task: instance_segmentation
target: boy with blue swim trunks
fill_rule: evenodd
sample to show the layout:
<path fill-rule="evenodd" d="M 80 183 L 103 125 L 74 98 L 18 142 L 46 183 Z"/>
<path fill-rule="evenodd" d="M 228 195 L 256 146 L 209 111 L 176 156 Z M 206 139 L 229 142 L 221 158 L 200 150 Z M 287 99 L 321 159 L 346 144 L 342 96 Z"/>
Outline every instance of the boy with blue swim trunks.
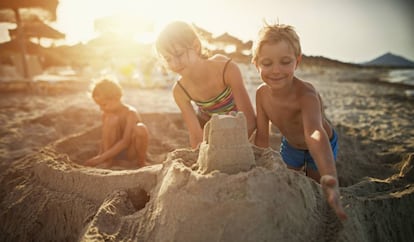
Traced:
<path fill-rule="evenodd" d="M 264 83 L 258 87 L 256 93 L 257 129 L 255 139 L 255 145 L 262 147 L 269 147 L 269 121 L 278 128 L 283 137 L 280 151 L 282 158 L 289 168 L 296 170 L 305 169 L 306 175 L 320 183 L 328 202 L 340 219 L 346 219 L 346 215 L 339 200 L 339 191 L 335 161 L 337 150 L 337 135 L 325 116 L 322 99 L 312 84 L 296 77 L 294 73 L 302 58 L 301 48 L 299 38 L 292 26 L 278 24 L 264 26 L 259 33 L 259 37 L 253 48 L 253 63 L 256 67 Z"/>
<path fill-rule="evenodd" d="M 291 146 L 287 141 L 286 137 L 283 136 L 281 142 L 280 149 L 280 153 L 285 163 L 290 167 L 297 170 L 304 168 L 307 174 L 308 169 L 310 169 L 313 171 L 318 171 L 317 166 L 311 155 L 309 151 L 307 150 L 296 149 L 296 148 Z M 338 147 L 337 143 L 338 141 L 338 137 L 335 131 L 333 129 L 333 135 L 330 140 L 330 144 L 333 152 L 334 160 L 336 160 Z M 318 181 L 320 180 L 315 180 Z"/>

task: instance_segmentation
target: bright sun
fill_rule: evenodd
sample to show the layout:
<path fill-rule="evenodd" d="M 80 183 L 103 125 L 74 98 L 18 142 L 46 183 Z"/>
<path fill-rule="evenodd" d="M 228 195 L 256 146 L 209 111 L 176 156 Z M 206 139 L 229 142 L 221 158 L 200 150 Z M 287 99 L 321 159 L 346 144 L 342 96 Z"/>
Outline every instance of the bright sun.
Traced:
<path fill-rule="evenodd" d="M 57 11 L 57 22 L 53 25 L 66 34 L 66 42 L 71 43 L 84 42 L 97 36 L 99 31 L 109 31 L 121 34 L 133 34 L 135 39 L 141 42 L 149 42 L 153 41 L 158 30 L 162 26 L 167 22 L 176 19 L 181 19 L 185 18 L 186 12 L 184 7 L 194 3 L 190 0 L 181 0 L 177 1 L 161 0 L 141 1 L 143 0 L 122 0 L 112 1 L 90 0 L 60 0 Z"/>

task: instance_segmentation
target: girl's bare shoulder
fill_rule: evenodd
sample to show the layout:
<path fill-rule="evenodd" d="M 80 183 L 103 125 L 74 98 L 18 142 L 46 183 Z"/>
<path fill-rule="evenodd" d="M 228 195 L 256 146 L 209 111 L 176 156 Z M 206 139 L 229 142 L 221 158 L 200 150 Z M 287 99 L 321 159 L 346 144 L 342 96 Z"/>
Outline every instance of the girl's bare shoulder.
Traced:
<path fill-rule="evenodd" d="M 228 62 L 226 61 L 230 60 L 230 58 L 222 54 L 216 54 L 212 56 L 211 56 L 208 60 L 212 62 L 219 63 L 217 64 Z"/>

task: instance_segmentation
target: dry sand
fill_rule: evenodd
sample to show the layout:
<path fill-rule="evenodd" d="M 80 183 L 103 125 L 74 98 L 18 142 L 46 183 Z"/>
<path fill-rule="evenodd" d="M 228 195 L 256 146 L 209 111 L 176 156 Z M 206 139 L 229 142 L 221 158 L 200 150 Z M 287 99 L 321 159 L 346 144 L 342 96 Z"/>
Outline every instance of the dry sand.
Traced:
<path fill-rule="evenodd" d="M 319 185 L 301 174 L 286 169 L 271 149 L 258 149 L 252 146 L 255 158 L 255 168 L 234 174 L 216 172 L 201 174 L 193 167 L 198 158 L 198 150 L 189 150 L 188 134 L 168 88 L 155 90 L 126 88 L 124 100 L 138 108 L 150 130 L 149 159 L 153 165 L 138 169 L 112 170 L 96 169 L 82 166 L 82 161 L 95 154 L 99 140 L 99 111 L 85 93 L 68 89 L 84 90 L 86 85 L 80 84 L 35 86 L 30 91 L 2 92 L 0 98 L 0 199 L 0 241 L 87 241 L 92 240 L 127 241 L 414 241 L 414 225 L 414 136 L 413 121 L 414 100 L 404 97 L 404 87 L 372 83 L 379 71 L 358 69 L 332 69 L 307 68 L 300 71 L 299 76 L 311 82 L 320 90 L 325 102 L 327 114 L 338 131 L 340 148 L 337 165 L 343 203 L 349 218 L 345 223 L 339 222 L 324 201 Z M 275 131 L 271 138 L 273 148 L 277 149 L 281 136 Z M 249 79 L 248 89 L 252 100 L 257 83 Z M 253 79 L 255 74 L 248 73 Z"/>

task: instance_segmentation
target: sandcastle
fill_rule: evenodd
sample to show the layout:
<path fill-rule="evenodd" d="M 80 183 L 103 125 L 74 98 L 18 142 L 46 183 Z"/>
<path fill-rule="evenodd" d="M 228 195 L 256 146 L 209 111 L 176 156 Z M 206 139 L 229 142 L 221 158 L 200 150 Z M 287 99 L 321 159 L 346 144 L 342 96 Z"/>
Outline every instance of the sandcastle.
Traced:
<path fill-rule="evenodd" d="M 229 174 L 234 174 L 243 171 L 250 170 L 255 164 L 254 154 L 250 143 L 248 139 L 246 119 L 242 112 L 225 115 L 213 115 L 209 122 L 205 125 L 203 137 L 203 141 L 200 146 L 199 155 L 197 162 L 199 167 L 199 172 L 203 174 L 209 173 L 215 170 Z"/>
<path fill-rule="evenodd" d="M 297 172 L 288 169 L 278 153 L 270 148 L 259 148 L 248 142 L 244 117 L 242 113 L 235 115 L 215 116 L 206 127 L 204 140 L 199 150 L 177 149 L 169 153 L 164 163 L 133 170 L 115 171 L 85 167 L 72 162 L 83 157 L 88 151 L 79 147 L 95 147 L 93 140 L 99 138 L 99 129 L 95 128 L 66 137 L 48 145 L 40 150 L 15 161 L 14 165 L 2 171 L 0 195 L 3 199 L 0 205 L 0 241 L 200 241 L 345 241 L 394 240 L 409 241 L 413 236 L 410 214 L 414 214 L 413 193 L 408 186 L 396 189 L 404 180 L 411 181 L 413 157 L 409 157 L 398 175 L 386 180 L 368 180 L 341 191 L 349 217 L 348 223 L 341 224 L 325 201 L 321 187 L 312 180 Z M 159 124 L 159 119 L 153 119 L 155 126 L 165 128 Z M 372 216 L 380 222 L 372 224 Z M 381 216 L 384 212 L 396 216 Z M 370 234 L 379 227 L 378 234 Z M 396 234 L 397 229 L 402 232 Z"/>

